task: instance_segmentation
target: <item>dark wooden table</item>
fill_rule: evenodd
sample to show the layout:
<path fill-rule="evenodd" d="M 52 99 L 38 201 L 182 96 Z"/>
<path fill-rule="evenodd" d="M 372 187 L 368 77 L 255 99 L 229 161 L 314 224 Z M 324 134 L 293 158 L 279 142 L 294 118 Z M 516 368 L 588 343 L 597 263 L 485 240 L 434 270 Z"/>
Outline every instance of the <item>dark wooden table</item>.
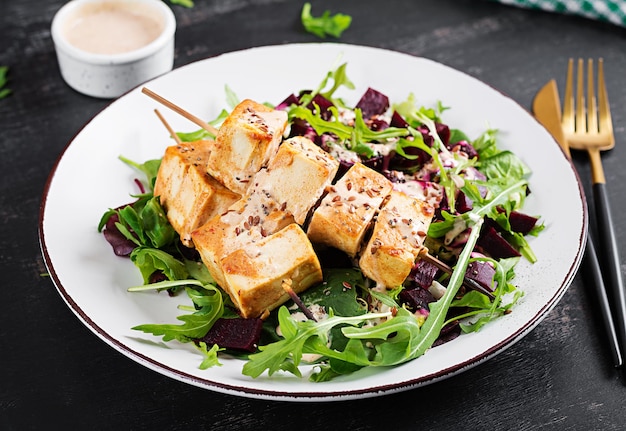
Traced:
<path fill-rule="evenodd" d="M 46 429 L 282 429 L 442 429 L 549 429 L 620 430 L 626 427 L 626 387 L 613 368 L 597 312 L 580 273 L 558 305 L 533 332 L 495 358 L 452 378 L 418 389 L 376 398 L 332 403 L 285 403 L 224 395 L 178 382 L 138 365 L 96 338 L 69 310 L 46 275 L 38 240 L 39 207 L 46 179 L 60 153 L 83 124 L 110 102 L 82 96 L 67 87 L 60 76 L 50 35 L 50 22 L 63 0 L 2 0 L 0 7 L 0 65 L 9 65 L 11 96 L 0 101 L 0 273 L 2 277 L 0 303 L 0 430 Z M 524 10 L 482 0 L 352 0 L 314 2 L 314 15 L 328 9 L 352 15 L 354 23 L 339 41 L 398 50 L 439 61 L 483 80 L 530 109 L 533 94 L 550 78 L 563 78 L 568 57 L 604 57 L 618 146 L 603 157 L 621 254 L 626 257 L 626 202 L 623 198 L 626 155 L 626 29 L 576 17 Z M 299 15 L 303 2 L 284 0 L 197 0 L 193 10 L 173 6 L 178 22 L 175 66 L 222 53 L 255 46 L 319 40 L 300 28 Z M 589 194 L 589 174 L 586 156 L 577 153 L 574 159 Z"/>

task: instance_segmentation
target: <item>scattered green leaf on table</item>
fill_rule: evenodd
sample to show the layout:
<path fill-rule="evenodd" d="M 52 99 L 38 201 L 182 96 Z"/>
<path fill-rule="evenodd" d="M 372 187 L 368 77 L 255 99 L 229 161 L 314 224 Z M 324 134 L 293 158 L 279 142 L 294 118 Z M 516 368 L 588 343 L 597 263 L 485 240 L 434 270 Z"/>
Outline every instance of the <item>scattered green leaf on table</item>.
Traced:
<path fill-rule="evenodd" d="M 351 16 L 339 13 L 332 16 L 328 10 L 318 17 L 311 16 L 311 4 L 307 2 L 304 5 L 301 14 L 301 20 L 305 30 L 321 38 L 324 38 L 328 35 L 337 38 L 339 38 L 342 34 L 350 25 L 352 20 Z"/>
<path fill-rule="evenodd" d="M 9 88 L 5 88 L 6 85 L 8 81 L 7 75 L 9 70 L 8 66 L 0 66 L 0 99 L 4 98 L 11 94 L 11 90 Z"/>

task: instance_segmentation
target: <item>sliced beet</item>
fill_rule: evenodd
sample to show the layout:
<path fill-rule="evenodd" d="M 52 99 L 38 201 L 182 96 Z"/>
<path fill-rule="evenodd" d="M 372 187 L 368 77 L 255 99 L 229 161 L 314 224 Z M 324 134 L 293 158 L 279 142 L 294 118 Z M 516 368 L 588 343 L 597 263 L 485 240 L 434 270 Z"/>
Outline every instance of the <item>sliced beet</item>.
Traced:
<path fill-rule="evenodd" d="M 436 131 L 445 147 L 446 146 L 447 146 L 449 142 L 451 134 L 449 127 L 445 124 L 440 123 L 436 123 Z"/>
<path fill-rule="evenodd" d="M 443 327 L 438 337 L 433 344 L 433 347 L 441 345 L 450 341 L 456 338 L 461 334 L 461 330 L 460 326 L 459 321 L 452 321 Z"/>
<path fill-rule="evenodd" d="M 209 346 L 217 344 L 219 347 L 231 350 L 254 352 L 257 348 L 261 334 L 263 323 L 262 319 L 254 318 L 247 319 L 239 318 L 220 318 L 214 324 L 207 334 L 203 337 L 197 340 L 204 342 Z"/>
<path fill-rule="evenodd" d="M 520 253 L 504 238 L 497 231 L 493 226 L 485 224 L 482 229 L 481 234 L 477 242 L 478 247 L 483 250 L 485 254 L 487 254 L 496 259 L 514 257 L 520 256 Z"/>
<path fill-rule="evenodd" d="M 432 156 L 427 152 L 419 148 L 413 147 L 407 147 L 403 150 L 406 154 L 414 157 L 410 159 L 395 153 L 391 158 L 389 164 L 391 169 L 405 171 L 413 171 L 417 170 L 427 162 L 431 160 Z"/>
<path fill-rule="evenodd" d="M 362 113 L 364 119 L 368 119 L 376 115 L 384 114 L 389 108 L 389 100 L 387 96 L 369 87 L 357 104 L 355 108 L 361 109 Z"/>
<path fill-rule="evenodd" d="M 483 261 L 473 261 L 469 263 L 466 272 L 466 277 L 474 280 L 486 289 L 493 292 L 492 281 L 493 277 L 495 274 L 495 270 L 492 265 L 487 262 Z"/>
<path fill-rule="evenodd" d="M 478 158 L 478 152 L 469 142 L 465 141 L 461 141 L 451 144 L 449 144 L 446 146 L 449 150 L 454 151 L 461 151 L 468 155 L 468 159 Z"/>
<path fill-rule="evenodd" d="M 381 171 L 383 167 L 384 157 L 380 155 L 378 155 L 362 161 L 363 164 L 368 167 L 378 172 L 380 172 Z"/>
<path fill-rule="evenodd" d="M 307 138 L 321 146 L 321 140 L 319 136 L 313 127 L 306 121 L 298 118 L 294 118 L 291 126 L 290 133 L 290 137 L 297 136 L 302 136 Z M 324 150 L 328 151 L 327 149 Z"/>
<path fill-rule="evenodd" d="M 400 292 L 399 297 L 402 304 L 406 304 L 412 312 L 421 309 L 429 310 L 428 304 L 435 301 L 435 299 L 431 293 L 427 290 L 420 287 L 417 287 L 413 289 L 405 289 Z"/>
<path fill-rule="evenodd" d="M 369 128 L 373 131 L 381 131 L 386 129 L 389 127 L 389 123 L 386 121 L 378 117 L 379 118 L 373 118 L 367 121 L 367 124 Z"/>
<path fill-rule="evenodd" d="M 389 124 L 393 127 L 402 128 L 407 128 L 409 125 L 407 121 L 396 111 L 395 110 L 392 114 L 391 123 Z"/>
<path fill-rule="evenodd" d="M 472 210 L 473 206 L 473 201 L 466 196 L 462 191 L 459 191 L 459 192 L 456 197 L 455 208 L 457 212 L 462 214 Z"/>
<path fill-rule="evenodd" d="M 420 259 L 416 263 L 411 272 L 409 277 L 414 285 L 423 289 L 429 289 L 433 282 L 438 271 L 438 268 L 432 263 L 428 261 Z"/>
<path fill-rule="evenodd" d="M 328 121 L 332 117 L 332 113 L 330 111 L 330 107 L 333 107 L 335 105 L 333 103 L 321 95 L 316 93 L 311 102 L 307 106 L 310 110 L 314 112 L 317 110 L 316 105 L 318 106 L 320 111 L 319 114 L 323 119 Z"/>
<path fill-rule="evenodd" d="M 538 220 L 538 218 L 521 213 L 522 212 L 512 211 L 509 217 L 510 226 L 512 231 L 525 235 L 529 233 L 535 226 Z"/>
<path fill-rule="evenodd" d="M 280 103 L 277 105 L 275 109 L 280 110 L 285 110 L 291 106 L 292 104 L 296 104 L 299 102 L 299 98 L 294 94 L 291 94 L 285 99 Z"/>

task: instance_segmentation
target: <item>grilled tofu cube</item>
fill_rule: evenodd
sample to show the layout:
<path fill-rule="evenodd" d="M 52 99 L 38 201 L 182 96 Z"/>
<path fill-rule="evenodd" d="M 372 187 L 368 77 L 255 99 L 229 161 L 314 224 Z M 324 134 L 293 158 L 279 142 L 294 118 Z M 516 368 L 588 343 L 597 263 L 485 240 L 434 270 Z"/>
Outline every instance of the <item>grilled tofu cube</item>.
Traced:
<path fill-rule="evenodd" d="M 401 285 L 409 274 L 422 247 L 434 213 L 433 207 L 402 192 L 392 191 L 379 213 L 371 236 L 359 260 L 359 266 L 364 274 L 369 278 L 386 287 L 393 288 Z"/>
<path fill-rule="evenodd" d="M 213 146 L 213 141 L 197 141 L 168 147 L 163 157 L 154 186 L 154 196 L 160 196 L 160 202 L 166 212 L 169 222 L 178 233 L 183 244 L 192 248 L 191 232 L 208 221 L 212 217 L 223 212 L 241 197 L 229 190 L 209 175 L 206 171 L 206 165 Z"/>
<path fill-rule="evenodd" d="M 359 163 L 355 163 L 336 184 L 330 188 L 329 192 L 323 199 L 319 207 L 314 212 L 308 228 L 308 235 L 312 242 L 328 245 L 343 251 L 352 257 L 356 257 L 368 227 L 383 201 L 392 190 L 392 183 L 381 174 Z"/>
<path fill-rule="evenodd" d="M 288 225 L 294 223 L 293 216 L 277 207 L 275 203 L 264 195 L 254 194 L 238 201 L 230 207 L 224 213 L 213 218 L 192 233 L 193 242 L 208 270 L 219 285 L 224 287 L 226 283 L 223 273 L 222 260 L 231 253 L 246 245 L 255 243 L 276 232 Z"/>
<path fill-rule="evenodd" d="M 232 253 L 223 259 L 224 274 L 226 282 L 224 288 L 245 318 L 261 316 L 266 310 L 270 311 L 287 301 L 289 297 L 282 287 L 283 281 L 290 280 L 292 289 L 297 293 L 302 292 L 311 286 L 322 281 L 322 270 L 318 259 L 307 236 L 300 226 L 296 224 L 291 224 L 273 235 L 267 236 L 257 243 L 251 244 Z"/>
<path fill-rule="evenodd" d="M 247 99 L 237 105 L 221 126 L 216 137 L 215 149 L 210 154 L 207 166 L 208 173 L 232 191 L 244 195 L 254 176 L 262 167 L 267 165 L 270 158 L 276 153 L 287 125 L 287 113 L 279 110 L 274 110 L 251 100 Z"/>
<path fill-rule="evenodd" d="M 267 170 L 261 170 L 255 178 L 255 191 L 267 194 L 289 212 L 293 214 L 296 222 L 300 225 L 304 224 L 310 210 L 317 203 L 324 191 L 331 184 L 340 164 L 330 155 L 306 137 L 294 137 L 283 142 L 269 164 Z"/>

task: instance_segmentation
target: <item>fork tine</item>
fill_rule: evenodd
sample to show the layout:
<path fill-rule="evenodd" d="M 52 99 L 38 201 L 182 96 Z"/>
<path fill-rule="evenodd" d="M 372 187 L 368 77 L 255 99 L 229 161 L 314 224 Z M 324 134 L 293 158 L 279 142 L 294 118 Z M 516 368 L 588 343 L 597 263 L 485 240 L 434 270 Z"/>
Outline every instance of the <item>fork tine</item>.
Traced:
<path fill-rule="evenodd" d="M 587 76 L 587 131 L 591 133 L 598 133 L 598 122 L 595 91 L 594 88 L 594 65 L 592 59 L 588 59 Z"/>
<path fill-rule="evenodd" d="M 576 100 L 575 104 L 576 120 L 576 130 L 583 132 L 587 130 L 586 125 L 585 101 L 584 88 L 584 61 L 580 58 L 578 59 L 577 76 L 577 81 Z"/>
<path fill-rule="evenodd" d="M 573 59 L 570 58 L 568 62 L 567 76 L 565 94 L 563 108 L 562 121 L 562 125 L 565 130 L 571 133 L 575 132 L 575 120 L 573 104 Z"/>
<path fill-rule="evenodd" d="M 610 134 L 613 140 L 613 131 L 612 122 L 608 98 L 604 76 L 603 59 L 598 59 L 598 95 L 599 117 L 599 131 Z"/>

